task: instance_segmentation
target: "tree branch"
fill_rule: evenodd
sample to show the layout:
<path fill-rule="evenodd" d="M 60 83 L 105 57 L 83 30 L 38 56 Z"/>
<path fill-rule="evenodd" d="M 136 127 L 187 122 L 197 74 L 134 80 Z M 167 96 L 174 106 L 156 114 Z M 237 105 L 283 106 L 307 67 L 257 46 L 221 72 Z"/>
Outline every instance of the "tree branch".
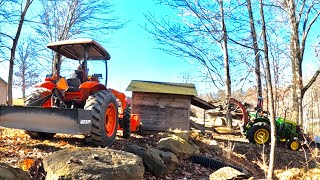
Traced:
<path fill-rule="evenodd" d="M 301 90 L 301 96 L 304 97 L 305 92 L 309 89 L 316 80 L 320 73 L 320 68 L 318 68 L 318 69 L 310 80 Z"/>
<path fill-rule="evenodd" d="M 302 5 L 299 12 L 297 22 L 298 25 L 300 22 L 303 11 L 303 10 L 305 6 L 306 0 L 303 0 Z"/>
<path fill-rule="evenodd" d="M 247 48 L 255 50 L 264 51 L 262 49 L 258 48 L 254 48 L 244 44 L 238 42 L 229 37 L 228 38 L 229 40 L 236 44 L 244 47 Z"/>
<path fill-rule="evenodd" d="M 11 39 L 12 40 L 13 40 L 15 39 L 11 36 L 7 34 L 0 32 L 0 35 L 2 35 Z"/>
<path fill-rule="evenodd" d="M 303 59 L 305 48 L 306 41 L 309 33 L 312 26 L 318 18 L 320 14 L 320 10 L 311 21 L 307 28 L 304 28 L 304 29 L 301 42 L 301 46 L 300 51 L 301 59 Z"/>

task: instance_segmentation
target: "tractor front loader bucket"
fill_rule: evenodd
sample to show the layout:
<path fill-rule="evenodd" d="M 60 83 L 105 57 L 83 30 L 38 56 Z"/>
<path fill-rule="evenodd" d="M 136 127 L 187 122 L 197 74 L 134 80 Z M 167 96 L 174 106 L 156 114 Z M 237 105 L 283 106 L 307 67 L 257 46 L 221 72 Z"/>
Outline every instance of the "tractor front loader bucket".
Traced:
<path fill-rule="evenodd" d="M 49 108 L 33 107 L 11 106 L 0 106 L 0 126 L 5 127 L 11 128 L 20 129 L 31 131 L 53 133 L 78 134 L 89 134 L 91 129 L 91 111 L 80 109 L 67 109 Z"/>

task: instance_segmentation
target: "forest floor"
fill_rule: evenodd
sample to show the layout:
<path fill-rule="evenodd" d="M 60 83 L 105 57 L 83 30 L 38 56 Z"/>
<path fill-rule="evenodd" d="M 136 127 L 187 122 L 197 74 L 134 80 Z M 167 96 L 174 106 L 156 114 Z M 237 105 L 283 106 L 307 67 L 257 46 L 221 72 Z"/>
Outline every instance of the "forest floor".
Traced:
<path fill-rule="evenodd" d="M 259 179 L 266 177 L 268 161 L 268 157 L 270 150 L 269 146 L 260 146 L 248 143 L 248 141 L 238 133 L 226 134 L 220 135 L 213 133 L 209 133 L 201 136 L 196 130 L 192 130 L 189 138 L 200 148 L 201 155 L 208 157 L 219 159 L 225 162 L 244 168 L 249 172 L 250 176 Z M 80 147 L 86 146 L 83 136 L 74 136 L 58 134 L 51 140 L 36 140 L 32 139 L 21 130 L 15 130 L 0 127 L 0 162 L 4 162 L 14 166 L 23 168 L 25 159 L 32 158 L 42 158 L 56 151 L 67 148 Z M 278 144 L 275 151 L 275 179 L 320 179 L 320 151 L 317 149 L 307 149 L 303 148 L 298 151 L 289 151 L 284 144 Z M 212 169 L 194 163 L 189 159 L 185 160 L 181 160 L 178 169 L 172 174 L 165 175 L 164 177 L 155 177 L 149 172 L 145 171 L 144 179 L 208 179 L 209 175 L 214 172 Z M 155 147 L 161 138 L 166 137 L 168 134 L 164 132 L 141 132 L 137 134 L 132 134 L 132 137 L 128 139 L 121 138 L 121 131 L 120 131 L 114 144 L 108 148 L 120 150 L 130 144 L 136 144 L 143 147 Z"/>

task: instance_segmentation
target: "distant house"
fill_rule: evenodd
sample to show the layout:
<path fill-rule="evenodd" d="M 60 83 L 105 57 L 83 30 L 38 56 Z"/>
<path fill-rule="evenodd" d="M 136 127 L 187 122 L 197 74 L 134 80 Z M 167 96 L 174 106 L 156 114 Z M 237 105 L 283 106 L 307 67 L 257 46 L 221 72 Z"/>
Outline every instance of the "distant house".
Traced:
<path fill-rule="evenodd" d="M 139 114 L 141 119 L 142 125 L 142 129 L 147 130 L 152 130 L 165 131 L 170 129 L 190 130 L 190 123 L 189 119 L 190 113 L 190 105 L 193 97 L 197 95 L 197 92 L 194 84 L 174 83 L 159 82 L 145 81 L 141 81 L 133 80 L 127 88 L 127 91 L 132 91 L 132 96 L 131 113 Z"/>
<path fill-rule="evenodd" d="M 7 98 L 7 82 L 5 81 L 1 78 L 0 79 L 0 104 L 6 104 Z"/>

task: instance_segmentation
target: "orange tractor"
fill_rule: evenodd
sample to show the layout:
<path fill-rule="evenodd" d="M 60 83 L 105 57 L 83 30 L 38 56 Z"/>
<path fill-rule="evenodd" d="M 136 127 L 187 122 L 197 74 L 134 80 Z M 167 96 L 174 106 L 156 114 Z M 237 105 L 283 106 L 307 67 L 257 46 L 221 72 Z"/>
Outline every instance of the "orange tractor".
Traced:
<path fill-rule="evenodd" d="M 76 134 L 81 134 L 85 135 L 87 141 L 98 146 L 108 146 L 113 143 L 118 129 L 123 129 L 123 137 L 130 137 L 131 131 L 137 131 L 140 124 L 139 116 L 135 114 L 130 115 L 130 108 L 126 102 L 126 96 L 122 93 L 106 87 L 107 79 L 104 85 L 99 82 L 102 78 L 102 74 L 98 74 L 88 75 L 88 61 L 100 61 L 104 62 L 106 70 L 105 80 L 107 77 L 107 61 L 111 58 L 108 52 L 98 43 L 90 39 L 77 39 L 75 40 L 66 40 L 48 44 L 47 47 L 56 52 L 56 60 L 53 64 L 53 74 L 46 77 L 45 81 L 35 85 L 36 90 L 29 95 L 25 100 L 25 107 L 9 106 L 0 106 L 0 126 L 23 129 L 33 138 L 48 138 L 53 137 L 55 133 Z M 79 61 L 79 65 L 73 74 L 71 78 L 65 78 L 60 76 L 60 72 L 61 56 L 74 60 Z"/>

